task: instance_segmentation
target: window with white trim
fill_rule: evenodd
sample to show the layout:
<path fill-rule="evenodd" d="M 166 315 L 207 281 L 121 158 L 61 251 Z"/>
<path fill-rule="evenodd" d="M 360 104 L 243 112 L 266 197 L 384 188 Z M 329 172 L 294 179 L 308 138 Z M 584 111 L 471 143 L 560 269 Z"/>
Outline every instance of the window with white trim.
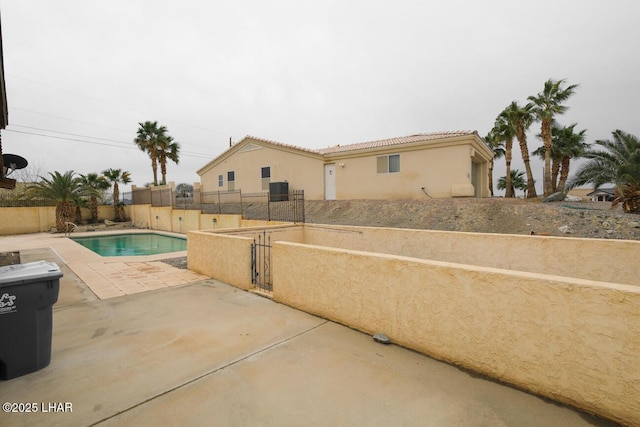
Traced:
<path fill-rule="evenodd" d="M 223 175 L 219 175 L 218 178 L 218 185 L 219 187 L 223 187 L 224 185 L 224 179 Z"/>
<path fill-rule="evenodd" d="M 377 156 L 377 174 L 392 173 L 396 173 L 400 172 L 400 154 L 393 154 L 395 155 Z"/>
<path fill-rule="evenodd" d="M 262 167 L 261 170 L 262 190 L 269 190 L 270 176 L 271 178 L 270 171 L 270 167 Z"/>
<path fill-rule="evenodd" d="M 228 191 L 234 191 L 235 189 L 235 172 L 233 171 L 228 171 L 227 174 L 228 187 Z"/>

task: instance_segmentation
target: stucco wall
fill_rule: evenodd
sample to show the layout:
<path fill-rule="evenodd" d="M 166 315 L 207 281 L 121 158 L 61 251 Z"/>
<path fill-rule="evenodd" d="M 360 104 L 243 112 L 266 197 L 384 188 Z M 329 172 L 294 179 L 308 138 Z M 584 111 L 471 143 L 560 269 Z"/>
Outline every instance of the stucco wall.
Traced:
<path fill-rule="evenodd" d="M 234 229 L 199 231 L 194 231 L 187 233 L 188 268 L 194 271 L 243 289 L 252 289 L 251 264 L 251 246 L 253 242 L 258 240 L 263 234 L 265 227 L 246 227 Z M 267 227 L 271 241 L 281 240 L 299 242 L 303 241 L 303 228 L 298 226 L 286 225 Z"/>
<path fill-rule="evenodd" d="M 422 186 L 432 198 L 446 198 L 454 196 L 452 192 L 454 186 L 463 186 L 471 187 L 471 162 L 470 148 L 467 144 L 455 146 L 437 147 L 426 150 L 388 152 L 388 154 L 398 154 L 400 158 L 400 173 L 377 173 L 377 157 L 382 153 L 373 153 L 368 156 L 336 160 L 336 183 L 338 200 L 359 199 L 406 199 L 425 198 Z"/>
<path fill-rule="evenodd" d="M 55 206 L 49 206 L 45 207 L 0 207 L 0 235 L 10 235 L 43 232 L 49 231 L 56 227 L 55 218 Z M 98 220 L 101 221 L 114 218 L 114 210 L 113 206 L 98 206 Z M 81 212 L 83 220 L 88 220 L 92 217 L 89 209 L 81 208 Z"/>
<path fill-rule="evenodd" d="M 617 268 L 618 265 L 626 266 L 638 264 L 640 257 L 640 241 L 635 241 L 511 235 L 398 229 L 377 227 L 360 227 L 317 225 L 304 225 L 304 242 L 308 244 L 406 256 L 410 257 L 523 271 L 634 285 L 639 285 L 636 268 Z"/>
<path fill-rule="evenodd" d="M 640 423 L 640 366 L 637 362 L 640 349 L 640 291 L 638 287 L 513 271 L 283 242 L 275 242 L 272 250 L 271 265 L 274 287 L 274 300 L 347 325 L 371 334 L 379 332 L 387 334 L 394 342 L 407 347 L 608 418 L 636 425 Z"/>
<path fill-rule="evenodd" d="M 188 232 L 187 238 L 188 268 L 193 271 L 216 279 L 243 289 L 251 289 L 252 285 L 251 270 L 251 246 L 253 239 L 249 237 L 215 234 L 198 231 Z"/>

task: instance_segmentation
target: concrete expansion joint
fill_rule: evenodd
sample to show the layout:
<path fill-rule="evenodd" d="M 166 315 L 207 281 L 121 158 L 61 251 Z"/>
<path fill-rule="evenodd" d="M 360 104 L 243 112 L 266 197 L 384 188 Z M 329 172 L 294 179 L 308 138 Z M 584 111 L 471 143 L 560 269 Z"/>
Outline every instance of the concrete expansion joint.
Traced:
<path fill-rule="evenodd" d="M 265 347 L 234 360 L 224 365 L 204 373 L 194 378 L 147 399 L 142 401 L 137 404 L 102 419 L 94 423 L 89 425 L 89 427 L 96 426 L 104 422 L 123 414 L 163 396 L 187 386 L 225 369 L 235 365 L 252 357 L 265 352 L 271 349 L 293 340 L 310 332 L 330 322 L 329 320 L 324 320 L 318 324 L 289 337 L 285 338 Z"/>

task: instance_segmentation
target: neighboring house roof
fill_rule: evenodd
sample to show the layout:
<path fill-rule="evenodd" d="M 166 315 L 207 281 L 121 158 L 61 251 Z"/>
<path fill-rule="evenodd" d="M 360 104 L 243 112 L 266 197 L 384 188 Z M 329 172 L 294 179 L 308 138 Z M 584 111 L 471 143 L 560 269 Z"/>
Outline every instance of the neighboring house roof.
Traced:
<path fill-rule="evenodd" d="M 316 156 L 320 158 L 335 155 L 395 146 L 405 145 L 424 142 L 441 141 L 450 138 L 455 138 L 463 136 L 478 135 L 477 131 L 464 130 L 462 131 L 440 132 L 420 134 L 360 143 L 344 145 L 338 145 L 322 149 L 315 150 L 297 146 L 282 143 L 249 135 L 245 136 L 242 140 L 235 144 L 201 168 L 196 172 L 200 175 L 204 174 L 210 169 L 234 153 L 248 149 L 252 143 L 262 143 L 289 151 L 298 152 L 302 154 Z M 485 143 L 480 145 L 485 148 Z"/>
<path fill-rule="evenodd" d="M 605 194 L 613 196 L 615 195 L 615 187 L 610 187 L 612 188 L 600 188 L 589 193 L 587 193 L 587 196 L 589 196 L 601 194 Z"/>

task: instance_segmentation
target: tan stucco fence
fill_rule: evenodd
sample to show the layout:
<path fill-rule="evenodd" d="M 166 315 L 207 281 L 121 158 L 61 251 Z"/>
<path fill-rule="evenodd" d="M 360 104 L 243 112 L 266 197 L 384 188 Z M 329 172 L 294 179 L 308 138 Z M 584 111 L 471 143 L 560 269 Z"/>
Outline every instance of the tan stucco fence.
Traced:
<path fill-rule="evenodd" d="M 395 343 L 604 417 L 631 425 L 640 425 L 640 288 L 635 285 L 633 269 L 618 266 L 636 266 L 640 255 L 640 241 L 605 240 L 444 232 L 357 227 L 305 225 L 265 228 L 274 243 L 270 256 L 274 300 L 369 333 L 385 333 Z M 191 269 L 245 289 L 251 289 L 250 248 L 254 238 L 265 229 L 219 230 L 215 233 L 201 231 L 188 233 L 188 262 Z"/>
<path fill-rule="evenodd" d="M 135 227 L 139 228 L 180 233 L 185 233 L 191 230 L 211 229 L 218 228 L 222 229 L 265 225 L 278 223 L 258 220 L 244 220 L 241 215 L 231 215 L 203 214 L 198 210 L 182 210 L 169 207 L 153 207 L 149 205 L 133 205 L 125 207 L 125 215 Z M 0 236 L 7 235 L 25 234 L 51 231 L 56 228 L 55 217 L 55 207 L 0 207 Z M 98 221 L 114 220 L 114 206 L 98 206 Z M 81 211 L 83 220 L 90 220 L 90 211 L 83 207 Z"/>
<path fill-rule="evenodd" d="M 0 207 L 0 235 L 10 235 L 34 233 L 49 231 L 56 228 L 55 215 L 56 206 L 49 206 L 45 207 Z M 114 216 L 114 210 L 113 206 L 98 206 L 98 220 L 102 221 L 106 219 L 113 220 Z M 83 220 L 88 220 L 91 216 L 89 209 L 82 208 L 81 211 Z"/>

